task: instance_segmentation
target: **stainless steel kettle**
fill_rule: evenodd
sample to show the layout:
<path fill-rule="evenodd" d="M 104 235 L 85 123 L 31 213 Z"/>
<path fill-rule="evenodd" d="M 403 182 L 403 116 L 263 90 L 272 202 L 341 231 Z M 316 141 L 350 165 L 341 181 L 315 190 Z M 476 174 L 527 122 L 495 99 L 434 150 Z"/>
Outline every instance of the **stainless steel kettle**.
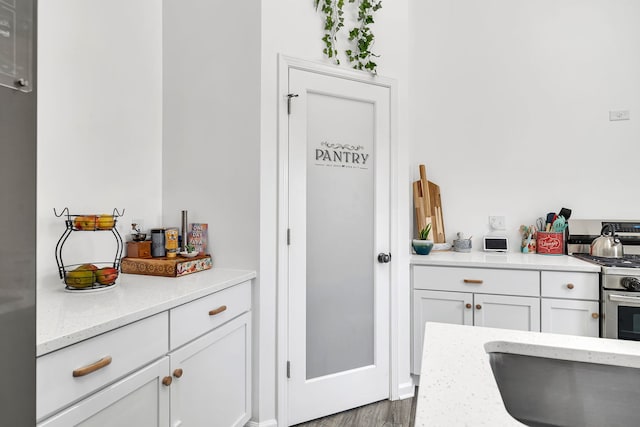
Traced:
<path fill-rule="evenodd" d="M 599 257 L 618 258 L 623 257 L 623 246 L 615 232 L 615 227 L 611 224 L 606 224 L 602 227 L 601 236 L 593 240 L 590 247 L 590 255 Z"/>

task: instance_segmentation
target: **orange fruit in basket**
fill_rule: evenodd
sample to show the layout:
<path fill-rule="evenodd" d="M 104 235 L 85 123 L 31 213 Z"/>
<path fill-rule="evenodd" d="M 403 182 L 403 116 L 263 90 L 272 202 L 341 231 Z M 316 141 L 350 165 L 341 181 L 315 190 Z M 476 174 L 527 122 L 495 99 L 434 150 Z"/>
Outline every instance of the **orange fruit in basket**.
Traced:
<path fill-rule="evenodd" d="M 95 230 L 96 226 L 96 222 L 98 217 L 94 215 L 85 215 L 81 216 L 77 216 L 74 220 L 74 227 L 78 230 Z"/>

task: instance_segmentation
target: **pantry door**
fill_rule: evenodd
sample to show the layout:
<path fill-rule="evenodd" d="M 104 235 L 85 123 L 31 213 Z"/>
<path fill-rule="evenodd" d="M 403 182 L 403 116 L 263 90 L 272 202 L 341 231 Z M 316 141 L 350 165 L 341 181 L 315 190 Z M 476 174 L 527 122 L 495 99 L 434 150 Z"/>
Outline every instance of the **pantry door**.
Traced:
<path fill-rule="evenodd" d="M 389 258 L 390 198 L 390 88 L 367 82 L 297 69 L 289 69 L 288 205 L 288 423 L 292 425 L 390 397 L 389 358 L 389 315 L 390 273 Z"/>

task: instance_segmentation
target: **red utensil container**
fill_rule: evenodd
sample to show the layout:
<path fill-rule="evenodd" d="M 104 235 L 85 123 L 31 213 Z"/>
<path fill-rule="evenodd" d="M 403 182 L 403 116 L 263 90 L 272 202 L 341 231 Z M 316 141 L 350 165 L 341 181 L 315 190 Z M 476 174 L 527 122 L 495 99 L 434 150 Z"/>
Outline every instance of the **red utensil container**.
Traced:
<path fill-rule="evenodd" d="M 549 232 L 537 231 L 537 254 L 560 255 L 564 254 L 564 232 Z"/>

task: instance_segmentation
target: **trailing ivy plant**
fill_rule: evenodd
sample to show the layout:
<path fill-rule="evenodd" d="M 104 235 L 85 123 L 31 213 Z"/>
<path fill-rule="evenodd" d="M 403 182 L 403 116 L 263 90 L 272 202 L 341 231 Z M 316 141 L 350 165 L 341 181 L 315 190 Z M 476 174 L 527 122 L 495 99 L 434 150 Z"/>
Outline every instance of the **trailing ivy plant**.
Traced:
<path fill-rule="evenodd" d="M 377 73 L 377 65 L 372 59 L 380 56 L 370 52 L 375 38 L 369 26 L 374 23 L 373 14 L 382 7 L 382 0 L 349 0 L 349 3 L 357 3 L 357 26 L 350 30 L 348 39 L 353 46 L 344 52 L 354 68 L 360 70 L 367 70 L 373 74 Z M 337 32 L 344 27 L 344 0 L 314 0 L 316 10 L 320 9 L 325 18 L 325 34 L 322 39 L 325 45 L 322 52 L 336 64 L 340 64 L 337 46 Z"/>
<path fill-rule="evenodd" d="M 349 0 L 350 3 L 357 2 L 358 10 L 358 21 L 359 26 L 350 30 L 349 35 L 349 41 L 353 42 L 354 48 L 344 51 L 355 69 L 362 70 L 367 70 L 374 74 L 377 72 L 377 65 L 372 59 L 380 56 L 370 52 L 375 38 L 371 30 L 370 25 L 374 23 L 373 14 L 382 7 L 381 0 Z"/>
<path fill-rule="evenodd" d="M 336 64 L 340 64 L 336 42 L 337 44 L 337 33 L 344 25 L 344 11 L 343 13 L 344 0 L 315 0 L 316 11 L 319 7 L 325 17 L 325 27 L 324 25 L 325 34 L 322 39 L 325 44 L 323 49 L 323 53 Z"/>

